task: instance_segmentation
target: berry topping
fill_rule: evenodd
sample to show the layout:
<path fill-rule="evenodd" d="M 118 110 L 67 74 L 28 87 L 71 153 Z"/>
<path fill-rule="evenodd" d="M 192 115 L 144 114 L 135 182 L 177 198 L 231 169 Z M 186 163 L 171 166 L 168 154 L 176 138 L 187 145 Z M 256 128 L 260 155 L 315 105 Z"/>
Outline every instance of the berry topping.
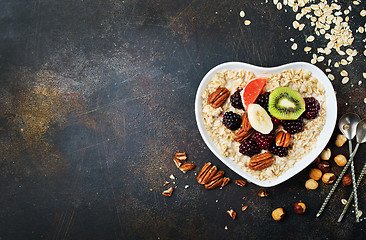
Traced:
<path fill-rule="evenodd" d="M 268 105 L 269 97 L 270 93 L 268 92 L 267 92 L 263 94 L 260 94 L 257 98 L 255 102 L 256 103 L 260 105 L 266 110 L 268 111 Z"/>
<path fill-rule="evenodd" d="M 268 134 L 263 134 L 257 131 L 253 137 L 254 142 L 255 141 L 259 148 L 264 149 L 268 149 L 268 148 L 275 138 L 274 134 L 272 132 Z"/>
<path fill-rule="evenodd" d="M 274 143 L 270 145 L 268 149 L 270 153 L 271 153 L 280 157 L 284 157 L 288 155 L 288 148 L 286 147 L 278 146 Z"/>
<path fill-rule="evenodd" d="M 279 125 L 283 124 L 285 120 L 280 120 L 272 116 L 271 117 L 273 124 L 278 125 Z"/>
<path fill-rule="evenodd" d="M 240 92 L 240 90 L 238 90 L 231 95 L 230 99 L 231 105 L 235 108 L 240 109 L 244 109 L 244 108 L 241 97 Z"/>
<path fill-rule="evenodd" d="M 241 119 L 240 115 L 237 114 L 231 111 L 230 112 L 226 112 L 223 117 L 223 123 L 228 129 L 233 130 L 233 131 L 238 129 L 241 125 Z"/>
<path fill-rule="evenodd" d="M 290 120 L 284 121 L 283 125 L 284 131 L 285 129 L 288 133 L 293 134 L 298 133 L 302 131 L 304 127 L 304 124 L 301 119 L 296 119 L 298 120 Z"/>
<path fill-rule="evenodd" d="M 304 98 L 306 107 L 304 108 L 306 109 L 303 115 L 306 119 L 314 119 L 319 115 L 320 107 L 320 103 L 313 97 L 309 97 L 311 98 Z"/>
<path fill-rule="evenodd" d="M 239 147 L 239 152 L 250 157 L 251 157 L 256 154 L 260 153 L 261 150 L 253 139 L 245 139 L 241 144 Z"/>

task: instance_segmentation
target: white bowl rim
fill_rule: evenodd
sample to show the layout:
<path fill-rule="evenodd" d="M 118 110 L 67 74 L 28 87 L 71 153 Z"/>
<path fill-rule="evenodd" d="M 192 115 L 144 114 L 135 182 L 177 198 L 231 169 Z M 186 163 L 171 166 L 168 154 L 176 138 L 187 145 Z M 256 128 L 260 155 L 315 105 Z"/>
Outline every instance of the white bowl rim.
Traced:
<path fill-rule="evenodd" d="M 279 184 L 289 179 L 307 167 L 321 152 L 325 148 L 331 137 L 335 127 L 337 116 L 337 102 L 333 86 L 323 71 L 314 65 L 304 62 L 295 62 L 273 67 L 263 67 L 241 62 L 226 62 L 212 68 L 203 78 L 197 90 L 195 102 L 195 112 L 196 122 L 200 133 L 205 143 L 215 156 L 236 173 L 249 181 L 261 187 L 271 187 Z M 242 169 L 231 159 L 223 156 L 217 146 L 212 141 L 203 123 L 202 116 L 202 100 L 201 96 L 208 83 L 217 72 L 225 70 L 241 70 L 252 71 L 258 78 L 265 75 L 267 76 L 274 73 L 278 73 L 288 69 L 300 69 L 300 68 L 311 71 L 313 77 L 317 78 L 319 82 L 323 84 L 326 94 L 326 109 L 327 114 L 325 124 L 317 140 L 317 147 L 314 149 L 302 159 L 296 162 L 293 168 L 289 169 L 284 173 L 278 177 L 272 180 L 259 180 L 255 178 L 250 174 Z"/>

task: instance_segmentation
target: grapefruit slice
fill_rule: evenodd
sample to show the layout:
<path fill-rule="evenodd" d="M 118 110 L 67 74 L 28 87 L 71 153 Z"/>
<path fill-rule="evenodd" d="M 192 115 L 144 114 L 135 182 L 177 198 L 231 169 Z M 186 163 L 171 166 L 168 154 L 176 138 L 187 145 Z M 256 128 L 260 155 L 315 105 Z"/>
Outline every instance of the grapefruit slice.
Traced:
<path fill-rule="evenodd" d="M 242 101 L 245 108 L 246 109 L 248 108 L 249 104 L 253 104 L 259 95 L 262 91 L 266 83 L 267 79 L 265 78 L 255 78 L 249 82 L 241 92 Z"/>

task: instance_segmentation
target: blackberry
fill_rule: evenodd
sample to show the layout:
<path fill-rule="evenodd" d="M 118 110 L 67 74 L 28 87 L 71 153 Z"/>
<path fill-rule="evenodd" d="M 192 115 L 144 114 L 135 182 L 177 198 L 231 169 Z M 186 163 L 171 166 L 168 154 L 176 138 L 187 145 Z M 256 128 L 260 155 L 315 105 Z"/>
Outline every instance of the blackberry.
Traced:
<path fill-rule="evenodd" d="M 238 90 L 232 94 L 230 98 L 231 105 L 235 108 L 240 109 L 244 109 L 244 107 L 241 99 L 240 90 Z"/>
<path fill-rule="evenodd" d="M 226 112 L 223 117 L 223 123 L 228 129 L 233 130 L 233 131 L 238 129 L 241 125 L 241 116 L 231 111 L 230 112 Z"/>
<path fill-rule="evenodd" d="M 270 153 L 271 153 L 280 157 L 284 157 L 288 155 L 288 148 L 286 147 L 278 146 L 274 143 L 270 145 L 268 149 Z"/>
<path fill-rule="evenodd" d="M 259 148 L 264 149 L 268 149 L 268 148 L 275 138 L 274 133 L 272 132 L 268 134 L 263 134 L 257 131 L 253 137 L 254 142 L 255 141 Z"/>
<path fill-rule="evenodd" d="M 284 121 L 283 125 L 284 131 L 285 129 L 288 133 L 293 134 L 298 133 L 302 131 L 304 127 L 304 124 L 302 120 L 300 119 L 296 119 L 298 120 L 288 120 Z"/>
<path fill-rule="evenodd" d="M 306 109 L 304 113 L 303 114 L 304 118 L 309 119 L 314 119 L 319 115 L 320 107 L 320 103 L 313 97 L 309 97 L 311 98 L 304 98 L 305 102 L 305 109 Z"/>
<path fill-rule="evenodd" d="M 273 116 L 271 116 L 272 122 L 276 125 L 280 125 L 284 123 L 284 120 L 280 120 L 276 118 Z"/>
<path fill-rule="evenodd" d="M 251 157 L 256 154 L 260 153 L 261 150 L 253 139 L 245 139 L 241 144 L 239 147 L 239 152 L 250 157 Z"/>
<path fill-rule="evenodd" d="M 257 98 L 255 102 L 255 103 L 260 105 L 267 111 L 268 111 L 268 107 L 269 97 L 270 93 L 268 92 L 263 93 L 265 94 L 260 94 Z"/>

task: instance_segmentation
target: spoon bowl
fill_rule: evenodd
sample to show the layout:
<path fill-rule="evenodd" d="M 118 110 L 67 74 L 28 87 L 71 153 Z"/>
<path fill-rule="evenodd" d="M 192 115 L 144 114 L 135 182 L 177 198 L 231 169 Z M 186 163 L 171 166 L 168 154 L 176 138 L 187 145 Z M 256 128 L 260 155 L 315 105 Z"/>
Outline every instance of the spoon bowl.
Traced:
<path fill-rule="evenodd" d="M 366 119 L 364 119 L 358 123 L 357 126 L 356 138 L 357 142 L 358 143 L 360 144 L 366 142 Z"/>
<path fill-rule="evenodd" d="M 356 134 L 356 130 L 357 126 L 361 119 L 360 118 L 357 114 L 353 113 L 349 113 L 342 115 L 342 116 L 339 121 L 338 125 L 340 130 L 347 139 L 350 140 L 354 138 Z"/>

